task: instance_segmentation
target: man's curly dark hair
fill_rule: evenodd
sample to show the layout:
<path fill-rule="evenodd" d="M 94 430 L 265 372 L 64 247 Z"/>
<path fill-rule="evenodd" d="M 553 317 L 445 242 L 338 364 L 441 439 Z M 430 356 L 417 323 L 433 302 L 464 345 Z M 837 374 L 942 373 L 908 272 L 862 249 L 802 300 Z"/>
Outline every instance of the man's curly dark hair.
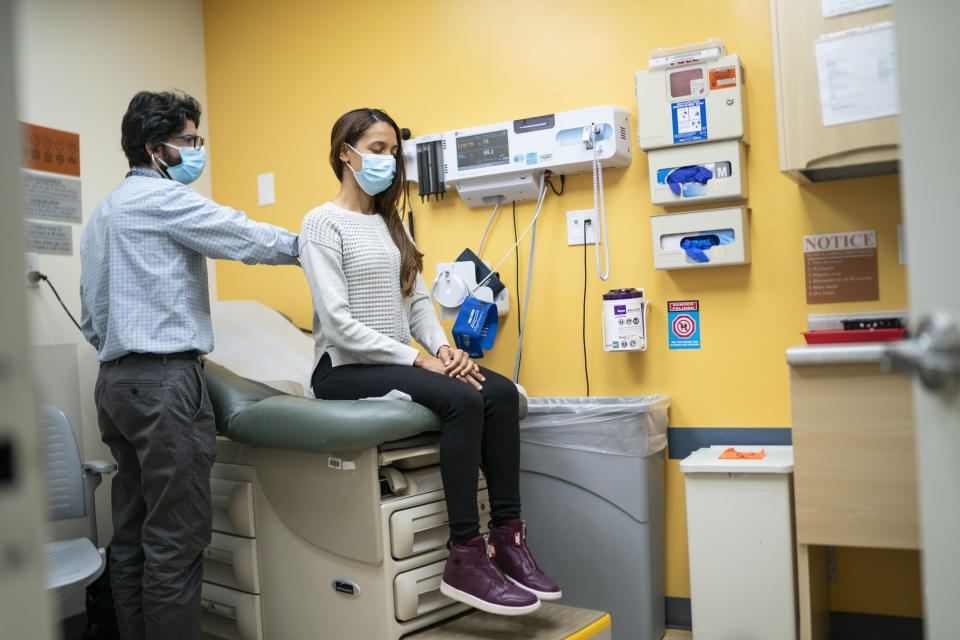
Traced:
<path fill-rule="evenodd" d="M 201 107 L 197 100 L 182 92 L 155 92 L 141 91 L 133 97 L 123 118 L 121 129 L 121 145 L 131 167 L 148 166 L 152 160 L 144 148 L 146 144 L 163 142 L 184 129 L 188 120 L 199 126 Z"/>

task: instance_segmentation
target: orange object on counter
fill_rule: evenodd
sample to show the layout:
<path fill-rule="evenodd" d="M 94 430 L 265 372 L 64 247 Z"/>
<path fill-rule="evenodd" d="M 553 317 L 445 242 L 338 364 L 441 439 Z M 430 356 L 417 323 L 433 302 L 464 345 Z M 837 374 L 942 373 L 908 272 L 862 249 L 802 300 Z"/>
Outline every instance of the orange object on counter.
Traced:
<path fill-rule="evenodd" d="M 762 459 L 765 455 L 765 449 L 761 449 L 760 451 L 737 451 L 734 447 L 730 447 L 723 452 L 719 457 L 719 459 Z"/>

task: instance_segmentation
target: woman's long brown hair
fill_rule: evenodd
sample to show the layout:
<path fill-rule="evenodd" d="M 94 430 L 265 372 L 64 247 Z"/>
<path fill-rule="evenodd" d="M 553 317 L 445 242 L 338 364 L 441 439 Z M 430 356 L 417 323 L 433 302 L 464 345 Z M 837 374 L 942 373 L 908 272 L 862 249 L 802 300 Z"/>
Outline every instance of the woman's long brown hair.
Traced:
<path fill-rule="evenodd" d="M 405 174 L 401 143 L 401 132 L 394 120 L 382 110 L 369 108 L 362 108 L 353 110 L 341 116 L 334 125 L 331 134 L 330 162 L 336 176 L 341 182 L 345 164 L 339 157 L 344 144 L 354 145 L 361 138 L 368 128 L 377 122 L 385 122 L 393 128 L 397 137 L 398 149 L 395 155 L 397 168 L 393 183 L 384 191 L 374 197 L 374 206 L 377 213 L 383 217 L 393 240 L 400 252 L 401 263 L 400 270 L 400 284 L 403 295 L 407 296 L 412 293 L 418 273 L 422 271 L 423 257 L 407 234 L 400 216 L 401 206 L 406 209 L 405 182 Z"/>

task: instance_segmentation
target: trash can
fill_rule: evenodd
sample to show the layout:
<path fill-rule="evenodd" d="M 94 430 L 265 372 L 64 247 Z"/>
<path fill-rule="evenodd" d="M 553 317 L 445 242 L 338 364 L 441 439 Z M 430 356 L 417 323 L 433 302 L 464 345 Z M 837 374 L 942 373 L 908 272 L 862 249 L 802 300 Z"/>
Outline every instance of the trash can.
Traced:
<path fill-rule="evenodd" d="M 713 446 L 697 450 L 680 463 L 680 470 L 685 473 L 692 621 L 696 640 L 797 640 L 792 478 L 793 456 L 792 446 Z"/>
<path fill-rule="evenodd" d="M 613 640 L 660 640 L 664 634 L 664 449 L 666 445 L 667 413 L 670 401 L 667 396 L 638 397 L 530 398 L 527 417 L 521 421 L 520 488 L 530 547 L 541 569 L 558 582 L 564 594 L 560 603 L 610 612 Z"/>

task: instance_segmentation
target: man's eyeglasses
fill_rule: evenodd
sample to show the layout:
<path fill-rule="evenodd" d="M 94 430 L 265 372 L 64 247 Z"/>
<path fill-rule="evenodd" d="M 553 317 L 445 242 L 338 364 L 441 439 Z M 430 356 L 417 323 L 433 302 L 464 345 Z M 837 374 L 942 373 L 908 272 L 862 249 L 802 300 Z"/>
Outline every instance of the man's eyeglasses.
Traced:
<path fill-rule="evenodd" d="M 186 141 L 188 146 L 192 146 L 193 149 L 198 149 L 204 146 L 205 141 L 203 137 L 195 135 L 178 135 L 176 136 L 170 136 L 171 139 L 177 139 Z"/>

